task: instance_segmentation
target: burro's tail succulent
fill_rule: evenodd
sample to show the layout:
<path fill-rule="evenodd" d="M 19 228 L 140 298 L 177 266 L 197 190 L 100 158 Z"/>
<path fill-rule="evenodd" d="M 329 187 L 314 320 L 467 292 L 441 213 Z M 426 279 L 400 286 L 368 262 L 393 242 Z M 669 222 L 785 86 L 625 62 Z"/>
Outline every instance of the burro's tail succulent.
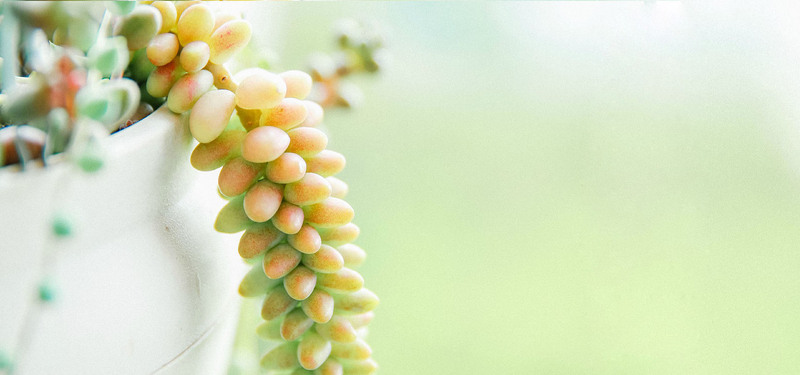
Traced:
<path fill-rule="evenodd" d="M 261 366 L 269 370 L 294 370 L 299 374 L 311 370 L 324 374 L 361 374 L 374 372 L 378 366 L 370 358 L 371 350 L 364 340 L 368 324 L 378 303 L 377 295 L 364 288 L 364 278 L 354 269 L 364 262 L 366 253 L 354 243 L 359 234 L 359 228 L 351 222 L 355 211 L 344 199 L 348 189 L 347 184 L 334 176 L 346 166 L 343 154 L 326 149 L 328 139 L 325 133 L 316 128 L 322 120 L 322 109 L 316 103 L 301 100 L 310 91 L 311 79 L 305 73 L 294 71 L 275 74 L 264 71 L 256 71 L 242 80 L 231 100 L 249 106 L 245 111 L 260 111 L 259 123 L 248 130 L 227 130 L 211 142 L 198 145 L 191 158 L 201 168 L 210 160 L 219 165 L 219 155 L 225 155 L 219 176 L 219 192 L 230 199 L 217 218 L 216 229 L 225 232 L 243 232 L 238 247 L 239 256 L 254 264 L 241 283 L 239 291 L 243 297 L 264 298 L 260 316 L 266 321 L 256 331 L 262 339 L 284 341 L 262 357 Z M 274 106 L 263 109 L 238 98 L 251 90 L 258 93 L 277 92 Z M 206 111 L 223 100 L 215 100 L 202 107 L 196 104 L 193 115 Z M 190 128 L 201 130 L 204 126 L 190 117 Z"/>
<path fill-rule="evenodd" d="M 271 371 L 328 374 L 368 374 L 376 371 L 377 365 L 371 358 L 371 349 L 364 340 L 378 300 L 375 294 L 364 287 L 364 278 L 354 269 L 364 262 L 366 253 L 354 243 L 360 230 L 353 222 L 354 210 L 344 199 L 349 186 L 335 176 L 346 166 L 343 154 L 326 149 L 329 137 L 319 128 L 323 120 L 323 106 L 308 98 L 316 84 L 309 74 L 295 69 L 276 74 L 261 68 L 249 68 L 231 76 L 224 64 L 247 44 L 251 35 L 250 24 L 229 13 L 217 15 L 203 4 L 176 7 L 167 2 L 155 2 L 154 6 L 162 16 L 161 29 L 147 47 L 147 58 L 156 66 L 145 84 L 150 96 L 166 98 L 166 105 L 175 113 L 188 113 L 190 131 L 199 144 L 191 155 L 192 166 L 207 172 L 219 168 L 218 191 L 228 202 L 218 215 L 214 228 L 223 233 L 243 233 L 238 246 L 239 255 L 253 266 L 240 283 L 239 294 L 249 298 L 264 298 L 260 316 L 266 321 L 256 329 L 260 338 L 281 342 L 261 358 L 261 367 Z"/>

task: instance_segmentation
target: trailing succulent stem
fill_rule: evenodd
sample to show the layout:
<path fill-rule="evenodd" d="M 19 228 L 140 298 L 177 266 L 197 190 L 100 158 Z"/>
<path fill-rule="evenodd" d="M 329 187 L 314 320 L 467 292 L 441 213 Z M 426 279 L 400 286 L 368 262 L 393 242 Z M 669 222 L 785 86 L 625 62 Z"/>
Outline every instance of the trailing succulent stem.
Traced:
<path fill-rule="evenodd" d="M 374 42 L 357 44 L 360 52 L 339 64 L 330 75 L 314 73 L 317 83 L 306 72 L 291 70 L 277 74 L 255 67 L 232 74 L 224 64 L 248 45 L 252 30 L 249 23 L 230 13 L 216 14 L 205 4 L 156 2 L 151 5 L 162 16 L 161 28 L 146 48 L 146 56 L 155 67 L 149 75 L 145 86 L 150 96 L 156 99 L 166 97 L 166 106 L 175 113 L 188 113 L 189 130 L 199 143 L 191 155 L 191 164 L 200 171 L 219 170 L 218 191 L 228 202 L 218 215 L 214 228 L 225 233 L 242 233 L 238 249 L 239 255 L 253 266 L 241 282 L 239 292 L 243 297 L 263 299 L 261 317 L 266 321 L 256 329 L 260 338 L 282 342 L 264 355 L 260 364 L 263 369 L 282 372 L 332 374 L 367 374 L 375 372 L 378 366 L 371 358 L 371 349 L 364 340 L 378 300 L 376 295 L 364 287 L 363 277 L 355 269 L 365 260 L 366 252 L 352 243 L 360 232 L 353 222 L 354 210 L 344 199 L 348 185 L 334 176 L 346 166 L 343 154 L 327 149 L 328 137 L 319 127 L 323 119 L 323 106 L 308 98 L 313 90 L 327 92 L 321 101 L 327 105 L 343 105 L 334 99 L 340 77 L 354 71 L 371 71 L 378 68 L 370 52 L 380 46 Z"/>

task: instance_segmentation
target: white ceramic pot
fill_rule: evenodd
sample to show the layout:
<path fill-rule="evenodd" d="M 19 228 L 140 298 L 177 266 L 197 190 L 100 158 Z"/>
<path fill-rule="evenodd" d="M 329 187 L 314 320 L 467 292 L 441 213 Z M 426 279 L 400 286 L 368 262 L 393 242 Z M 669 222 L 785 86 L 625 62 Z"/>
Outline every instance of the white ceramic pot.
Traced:
<path fill-rule="evenodd" d="M 15 375 L 42 374 L 225 374 L 232 346 L 238 310 L 237 284 L 246 269 L 236 253 L 236 236 L 215 233 L 212 223 L 224 202 L 216 193 L 216 173 L 197 172 L 188 164 L 192 143 L 185 120 L 162 107 L 144 120 L 108 138 L 104 168 L 93 174 L 85 173 L 69 162 L 56 162 L 45 168 L 32 168 L 21 173 L 0 168 L 0 350 L 12 359 Z M 52 228 L 53 217 L 60 212 L 72 219 L 73 236 L 57 237 Z M 38 289 L 43 280 L 49 282 L 56 298 L 49 302 L 40 300 Z"/>

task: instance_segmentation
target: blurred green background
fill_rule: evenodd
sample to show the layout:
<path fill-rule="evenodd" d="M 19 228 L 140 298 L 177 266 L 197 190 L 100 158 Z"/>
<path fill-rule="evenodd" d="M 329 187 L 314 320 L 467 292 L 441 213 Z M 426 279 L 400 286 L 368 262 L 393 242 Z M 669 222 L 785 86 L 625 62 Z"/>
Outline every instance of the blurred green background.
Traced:
<path fill-rule="evenodd" d="M 325 115 L 333 149 L 346 154 L 349 163 L 341 177 L 351 185 L 349 197 L 363 234 L 357 242 L 370 254 L 362 271 L 367 285 L 383 299 L 369 337 L 381 374 L 799 374 L 800 370 L 800 99 L 800 30 L 798 5 L 717 6 L 693 2 L 531 3 L 248 3 L 248 18 L 257 26 L 256 41 L 279 56 L 276 69 L 302 67 L 312 52 L 334 50 L 330 29 L 342 17 L 376 21 L 386 33 L 392 61 L 379 77 L 356 80 L 365 92 L 364 106 L 354 111 L 332 111 Z"/>

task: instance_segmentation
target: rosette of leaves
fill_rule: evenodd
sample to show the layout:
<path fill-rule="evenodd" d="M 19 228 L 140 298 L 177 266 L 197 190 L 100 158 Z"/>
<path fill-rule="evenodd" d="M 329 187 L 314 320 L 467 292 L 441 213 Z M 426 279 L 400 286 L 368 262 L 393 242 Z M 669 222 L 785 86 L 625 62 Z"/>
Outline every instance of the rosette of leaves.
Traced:
<path fill-rule="evenodd" d="M 151 112 L 153 107 L 141 103 L 139 83 L 123 76 L 130 66 L 140 71 L 152 68 L 131 57 L 148 44 L 161 26 L 160 14 L 150 9 L 139 10 L 134 2 L 105 2 L 103 8 L 91 3 L 31 2 L 4 2 L 2 6 L 3 17 L 0 23 L 2 62 L 2 90 L 0 94 L 0 165 L 18 164 L 23 169 L 33 160 L 39 160 L 46 165 L 50 155 L 64 153 L 85 171 L 95 171 L 102 166 L 102 138 Z M 138 75 L 145 78 L 149 71 Z"/>

